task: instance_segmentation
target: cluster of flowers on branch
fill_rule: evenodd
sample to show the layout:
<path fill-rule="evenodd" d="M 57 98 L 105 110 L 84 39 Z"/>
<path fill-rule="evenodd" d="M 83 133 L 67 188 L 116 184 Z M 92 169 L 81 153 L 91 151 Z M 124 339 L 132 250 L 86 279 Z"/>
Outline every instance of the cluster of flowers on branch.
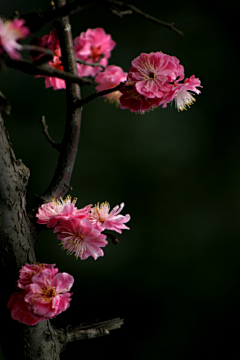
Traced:
<path fill-rule="evenodd" d="M 164 108 L 174 100 L 178 110 L 185 110 L 193 104 L 195 100 L 192 93 L 200 94 L 199 87 L 202 87 L 200 80 L 193 75 L 189 78 L 184 79 L 184 68 L 176 57 L 159 52 L 147 54 L 143 53 L 132 61 L 132 65 L 128 73 L 124 72 L 121 68 L 115 65 L 111 65 L 107 66 L 111 51 L 116 44 L 111 38 L 101 27 L 94 29 L 89 29 L 75 38 L 74 43 L 75 56 L 77 60 L 78 76 L 83 77 L 92 76 L 97 84 L 96 88 L 97 92 L 114 88 L 120 85 L 119 89 L 104 95 L 109 101 L 117 104 L 122 109 L 130 109 L 131 112 L 139 112 L 143 114 L 150 109 L 154 109 L 160 106 Z M 36 44 L 46 47 L 54 51 L 53 61 L 49 61 L 49 65 L 63 71 L 61 63 L 61 49 L 57 40 L 53 41 L 52 38 L 57 39 L 56 30 L 47 35 L 42 38 L 36 38 Z M 47 87 L 53 86 L 54 90 L 65 88 L 65 80 L 47 77 L 45 83 Z M 32 57 L 33 61 L 39 59 Z"/>
<path fill-rule="evenodd" d="M 75 257 L 83 260 L 91 256 L 96 260 L 100 256 L 104 255 L 102 248 L 108 244 L 107 239 L 107 235 L 102 232 L 106 230 L 111 230 L 121 234 L 123 229 L 130 229 L 124 224 L 130 220 L 130 214 L 123 216 L 120 213 L 124 206 L 124 202 L 119 206 L 114 207 L 110 213 L 110 207 L 108 202 L 104 202 L 100 206 L 99 203 L 92 208 L 92 205 L 88 205 L 81 209 L 77 209 L 75 205 L 76 199 L 72 201 L 70 196 L 67 196 L 65 200 L 61 198 L 58 200 L 53 200 L 46 204 L 41 205 L 36 215 L 38 224 L 44 224 L 49 228 L 53 228 L 53 232 L 57 234 L 57 239 L 61 240 L 62 247 L 67 250 L 67 254 L 74 254 Z"/>
<path fill-rule="evenodd" d="M 111 56 L 111 52 L 116 45 L 109 34 L 105 33 L 104 29 L 100 28 L 89 29 L 85 32 L 80 33 L 74 40 L 74 49 L 77 62 L 78 77 L 93 77 L 96 84 L 96 88 L 97 92 L 118 88 L 104 95 L 109 101 L 119 105 L 121 109 L 128 109 L 132 112 L 139 112 L 143 114 L 150 109 L 154 109 L 160 106 L 165 107 L 175 101 L 175 105 L 179 111 L 185 110 L 192 105 L 195 101 L 193 94 L 200 94 L 201 81 L 193 75 L 189 78 L 184 78 L 184 68 L 176 57 L 165 54 L 161 52 L 149 53 L 151 54 L 143 53 L 134 59 L 128 73 L 124 72 L 119 66 L 113 65 L 108 65 L 108 60 Z M 24 26 L 24 20 L 18 19 L 4 21 L 0 19 L 0 54 L 4 51 L 15 60 L 19 60 L 20 56 L 19 51 L 23 47 L 16 41 L 24 38 L 29 35 L 29 29 Z M 60 70 L 64 70 L 61 59 L 61 50 L 56 30 L 54 29 L 49 35 L 45 35 L 41 38 L 36 36 L 30 44 L 52 51 L 53 56 L 50 61 L 43 52 L 32 51 L 30 57 L 33 63 L 46 58 L 50 67 Z M 51 76 L 46 76 L 45 84 L 46 88 L 53 87 L 54 90 L 66 88 L 65 80 Z M 39 75 L 35 77 L 43 77 Z"/>
<path fill-rule="evenodd" d="M 26 264 L 21 268 L 16 285 L 17 291 L 12 294 L 8 302 L 7 307 L 10 308 L 12 318 L 27 325 L 34 325 L 41 321 L 55 317 L 68 308 L 71 300 L 70 296 L 73 294 L 69 292 L 75 279 L 69 273 L 58 273 L 58 268 L 55 268 L 55 264 L 43 264 L 37 263 L 35 264 Z"/>

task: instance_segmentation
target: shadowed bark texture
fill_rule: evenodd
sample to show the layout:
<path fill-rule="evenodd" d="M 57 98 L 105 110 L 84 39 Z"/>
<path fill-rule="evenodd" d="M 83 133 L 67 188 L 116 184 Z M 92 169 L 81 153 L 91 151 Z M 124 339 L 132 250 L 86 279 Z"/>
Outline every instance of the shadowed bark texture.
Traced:
<path fill-rule="evenodd" d="M 1 264 L 1 279 L 2 283 L 1 298 L 1 321 L 3 332 L 3 340 L 2 344 L 4 356 L 6 360 L 15 358 L 22 359 L 58 359 L 61 347 L 49 322 L 47 321 L 40 322 L 34 326 L 27 326 L 19 323 L 11 319 L 10 312 L 7 308 L 7 303 L 12 292 L 15 291 L 14 285 L 17 279 L 18 270 L 26 263 L 32 263 L 36 261 L 33 245 L 37 234 L 34 228 L 29 221 L 26 211 L 26 189 L 30 173 L 29 169 L 23 164 L 21 160 L 17 160 L 11 146 L 8 134 L 4 126 L 2 117 L 0 115 L 0 242 Z M 52 334 L 46 336 L 46 332 Z"/>

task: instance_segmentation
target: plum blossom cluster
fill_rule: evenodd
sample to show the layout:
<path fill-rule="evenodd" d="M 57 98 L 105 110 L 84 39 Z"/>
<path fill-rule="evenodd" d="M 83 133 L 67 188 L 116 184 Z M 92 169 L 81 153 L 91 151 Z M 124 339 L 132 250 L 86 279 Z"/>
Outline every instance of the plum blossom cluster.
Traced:
<path fill-rule="evenodd" d="M 110 35 L 105 33 L 105 31 L 101 28 L 94 29 L 89 29 L 85 32 L 83 32 L 74 39 L 74 48 L 76 59 L 81 61 L 77 63 L 78 77 L 93 77 L 98 84 L 96 88 L 99 91 L 109 89 L 119 85 L 121 81 L 126 81 L 127 77 L 127 73 L 124 73 L 120 67 L 116 66 L 107 66 L 112 51 L 116 44 L 112 39 Z M 59 70 L 63 70 L 61 59 L 61 51 L 57 35 L 55 28 L 49 35 L 45 35 L 41 38 L 38 37 L 33 40 L 33 44 L 52 50 L 54 54 L 53 59 L 48 62 L 49 65 Z M 47 89 L 52 86 L 54 90 L 67 88 L 64 80 L 52 77 L 46 77 L 45 85 Z M 120 92 L 118 91 L 105 96 L 112 102 L 119 102 Z M 31 54 L 31 59 L 36 62 L 39 58 L 45 55 L 36 52 Z"/>
<path fill-rule="evenodd" d="M 76 202 L 76 199 L 71 200 L 71 196 L 67 196 L 63 201 L 62 197 L 58 200 L 53 199 L 51 202 L 41 205 L 36 215 L 38 224 L 44 224 L 49 228 L 53 228 L 53 232 L 57 234 L 57 239 L 61 240 L 62 247 L 67 250 L 67 254 L 74 254 L 75 257 L 83 260 L 91 256 L 96 260 L 99 257 L 104 255 L 102 248 L 108 244 L 107 235 L 102 232 L 105 230 L 112 230 L 121 234 L 123 229 L 130 229 L 125 225 L 130 219 L 130 215 L 121 215 L 120 213 L 124 206 L 124 202 L 119 206 L 115 206 L 110 212 L 110 206 L 108 202 L 105 202 L 99 205 L 99 203 L 93 207 L 92 205 L 88 205 L 81 209 L 79 209 L 75 206 Z"/>
<path fill-rule="evenodd" d="M 36 263 L 34 264 L 26 264 L 20 269 L 16 287 L 18 291 L 12 293 L 8 302 L 7 307 L 10 308 L 11 315 L 13 319 L 27 325 L 34 325 L 41 321 L 57 316 L 68 308 L 71 298 L 72 293 L 69 293 L 74 281 L 74 277 L 67 273 L 58 273 L 58 268 L 55 268 L 55 264 L 44 264 Z"/>
<path fill-rule="evenodd" d="M 124 109 L 128 108 L 132 112 L 138 112 L 145 113 L 147 110 L 156 108 L 160 106 L 165 107 L 174 100 L 177 108 L 180 111 L 185 110 L 193 104 L 195 100 L 192 93 L 200 94 L 198 87 L 202 87 L 199 79 L 193 75 L 189 78 L 184 79 L 184 68 L 176 57 L 165 54 L 161 52 L 157 52 L 155 53 L 143 53 L 132 61 L 132 65 L 128 72 L 127 83 L 120 88 L 122 94 L 120 100 L 121 108 Z"/>
<path fill-rule="evenodd" d="M 0 18 L 0 55 L 4 52 L 6 52 L 9 56 L 11 58 L 15 60 L 20 60 L 21 56 L 19 52 L 20 51 L 22 50 L 22 46 L 17 41 L 26 38 L 29 34 L 30 36 L 30 31 L 28 27 L 24 26 L 25 22 L 25 20 L 16 18 L 12 20 L 8 20 L 4 21 L 4 20 Z"/>
<path fill-rule="evenodd" d="M 174 100 L 178 110 L 185 110 L 192 105 L 195 101 L 193 94 L 200 94 L 199 87 L 202 87 L 200 80 L 193 75 L 189 78 L 185 78 L 184 72 L 184 68 L 176 57 L 165 54 L 161 52 L 149 53 L 151 54 L 143 53 L 135 59 L 133 61 L 128 73 L 124 72 L 121 68 L 115 65 L 108 65 L 108 60 L 111 56 L 111 52 L 116 44 L 108 34 L 101 28 L 87 30 L 74 39 L 74 50 L 77 61 L 78 77 L 85 77 L 91 76 L 97 84 L 96 88 L 97 92 L 112 89 L 116 87 L 119 88 L 108 94 L 104 95 L 109 101 L 117 104 L 122 109 L 130 109 L 131 112 L 139 112 L 143 114 L 150 109 L 154 109 L 160 106 L 164 108 Z M 35 39 L 35 43 L 40 46 L 51 49 L 54 53 L 53 59 L 49 61 L 49 65 L 63 71 L 61 60 L 61 50 L 55 29 L 48 35 Z M 51 77 L 46 77 L 46 88 L 53 86 L 54 90 L 61 89 L 66 87 L 64 80 Z M 39 55 L 36 55 L 31 57 L 33 61 L 38 60 Z"/>

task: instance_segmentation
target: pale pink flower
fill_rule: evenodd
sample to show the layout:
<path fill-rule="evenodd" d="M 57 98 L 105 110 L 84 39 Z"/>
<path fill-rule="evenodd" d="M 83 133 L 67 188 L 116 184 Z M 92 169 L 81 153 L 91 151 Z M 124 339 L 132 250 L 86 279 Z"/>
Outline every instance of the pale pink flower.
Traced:
<path fill-rule="evenodd" d="M 89 218 L 92 223 L 93 223 L 94 227 L 98 229 L 100 231 L 107 230 L 111 230 L 115 231 L 119 233 L 122 233 L 121 229 L 128 229 L 130 228 L 123 224 L 127 222 L 130 220 L 130 215 L 128 214 L 124 216 L 119 214 L 122 210 L 124 206 L 124 203 L 121 203 L 120 206 L 116 205 L 110 213 L 109 214 L 110 208 L 109 202 L 105 202 L 100 204 L 98 202 L 96 206 L 91 209 L 91 213 Z"/>
<path fill-rule="evenodd" d="M 4 50 L 12 59 L 16 60 L 20 60 L 21 56 L 19 52 L 20 51 L 22 50 L 22 46 L 17 42 L 18 40 L 23 39 L 30 35 L 30 31 L 28 27 L 24 26 L 25 22 L 25 20 L 16 18 L 13 20 L 7 20 L 4 22 L 0 17 L 0 55 Z"/>
<path fill-rule="evenodd" d="M 77 200 L 75 197 L 72 202 L 71 196 L 68 195 L 64 200 L 60 197 L 59 201 L 54 199 L 52 201 L 46 204 L 41 205 L 36 215 L 37 219 L 37 223 L 42 224 L 46 224 L 47 228 L 52 228 L 56 225 L 58 221 L 63 220 L 67 220 L 73 218 L 84 218 L 88 217 L 91 205 L 88 205 L 81 209 L 77 209 L 75 205 Z"/>
<path fill-rule="evenodd" d="M 58 272 L 58 268 L 54 268 L 56 264 L 49 264 L 41 263 L 27 264 L 27 263 L 20 269 L 19 273 L 19 277 L 17 283 L 17 287 L 23 289 L 24 289 L 26 285 L 30 284 L 32 281 L 32 277 L 36 274 L 42 272 L 46 272 L 52 275 L 52 277 Z"/>
<path fill-rule="evenodd" d="M 37 274 L 32 277 L 32 283 L 25 286 L 25 293 L 24 300 L 30 312 L 45 319 L 48 319 L 56 316 L 67 309 L 71 300 L 70 295 L 71 297 L 72 293 L 68 293 L 73 284 L 74 280 L 73 276 L 72 276 L 67 273 L 58 273 L 53 278 L 51 274 L 44 272 L 42 272 Z"/>
<path fill-rule="evenodd" d="M 128 109 L 132 112 L 138 112 L 142 114 L 143 114 L 150 109 L 153 109 L 159 106 L 159 99 L 157 98 L 148 98 L 138 93 L 133 85 L 129 84 L 129 85 L 126 84 L 120 88 L 121 95 L 119 99 L 121 109 Z"/>
<path fill-rule="evenodd" d="M 11 294 L 10 298 L 7 304 L 7 307 L 10 308 L 11 316 L 13 319 L 18 321 L 21 323 L 28 325 L 34 325 L 41 321 L 46 320 L 40 315 L 34 314 L 33 312 L 29 310 L 25 301 L 24 300 L 26 293 L 25 291 L 19 291 Z"/>
<path fill-rule="evenodd" d="M 61 242 L 63 248 L 66 249 L 68 254 L 74 254 L 75 257 L 83 260 L 91 256 L 96 260 L 100 256 L 104 256 L 103 250 L 99 247 L 105 247 L 107 244 L 106 235 L 100 234 L 100 231 L 94 228 L 92 223 L 87 219 L 83 219 L 73 218 L 67 221 L 63 220 L 56 225 L 53 232 L 57 233 L 57 237 Z"/>
<path fill-rule="evenodd" d="M 102 28 L 97 28 L 95 29 L 89 29 L 85 32 L 82 32 L 79 36 L 75 38 L 74 42 L 75 46 L 74 45 L 75 54 L 76 58 L 79 58 L 85 61 L 90 63 L 94 63 L 98 62 L 106 68 L 108 62 L 107 60 L 111 55 L 111 50 L 115 47 L 116 43 L 111 39 L 111 35 L 106 34 Z M 101 69 L 100 67 L 94 67 L 88 66 L 88 68 L 85 68 L 85 72 L 94 77 Z M 81 67 L 85 67 L 85 65 L 81 65 Z"/>
<path fill-rule="evenodd" d="M 137 92 L 143 96 L 150 98 L 162 98 L 165 92 L 169 90 L 168 83 L 174 81 L 178 78 L 181 81 L 184 77 L 184 70 L 183 66 L 179 64 L 179 61 L 176 57 L 167 55 L 160 52 L 152 53 L 149 54 L 143 53 L 138 57 L 132 61 L 132 66 L 129 71 L 128 76 L 128 81 L 134 84 Z"/>
<path fill-rule="evenodd" d="M 193 75 L 189 78 L 185 79 L 183 84 L 178 84 L 175 91 L 175 97 L 174 95 L 175 104 L 178 110 L 183 111 L 183 110 L 187 110 L 187 107 L 189 107 L 196 101 L 194 97 L 192 96 L 191 92 L 198 94 L 200 94 L 201 93 L 199 89 L 196 88 L 199 87 L 203 87 L 199 84 L 201 84 L 200 80 Z"/>
<path fill-rule="evenodd" d="M 99 73 L 98 74 L 95 78 L 95 82 L 99 84 L 95 87 L 98 92 L 103 90 L 107 90 L 115 87 L 121 83 L 127 80 L 127 73 L 123 71 L 120 67 L 113 65 L 111 65 L 106 67 L 104 71 Z M 122 94 L 118 90 L 103 96 L 105 96 L 110 102 L 114 102 L 119 103 L 119 99 Z"/>

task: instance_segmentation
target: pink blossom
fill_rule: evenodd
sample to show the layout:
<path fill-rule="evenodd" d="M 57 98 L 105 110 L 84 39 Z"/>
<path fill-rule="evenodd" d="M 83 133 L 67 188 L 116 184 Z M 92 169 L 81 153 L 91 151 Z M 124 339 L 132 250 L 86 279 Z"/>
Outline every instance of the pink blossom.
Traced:
<path fill-rule="evenodd" d="M 143 114 L 150 109 L 153 109 L 159 106 L 159 99 L 157 98 L 148 98 L 144 96 L 139 94 L 136 90 L 134 86 L 130 84 L 126 84 L 119 89 L 122 94 L 119 99 L 121 109 L 128 109 L 132 112 L 139 112 Z"/>
<path fill-rule="evenodd" d="M 56 316 L 67 309 L 71 300 L 70 296 L 73 295 L 69 291 L 73 284 L 74 280 L 73 276 L 72 276 L 67 273 L 58 273 L 53 278 L 51 274 L 44 272 L 42 272 L 37 274 L 32 277 L 32 284 L 26 285 L 25 289 L 26 295 L 24 296 L 24 300 L 27 305 L 28 310 L 35 315 L 43 317 L 44 319 L 48 319 Z"/>
<path fill-rule="evenodd" d="M 107 230 L 111 230 L 115 231 L 119 233 L 122 233 L 121 229 L 128 229 L 130 228 L 123 224 L 127 222 L 130 220 L 130 215 L 128 214 L 124 216 L 119 214 L 122 210 L 124 206 L 124 203 L 121 203 L 120 206 L 116 205 L 110 213 L 109 214 L 110 208 L 109 202 L 105 202 L 100 204 L 99 206 L 99 202 L 94 208 L 91 209 L 90 220 L 92 222 L 96 229 L 100 231 Z"/>
<path fill-rule="evenodd" d="M 108 62 L 107 60 L 111 55 L 111 50 L 115 47 L 116 43 L 111 39 L 111 35 L 106 34 L 102 28 L 97 28 L 95 29 L 89 29 L 85 32 L 82 32 L 79 36 L 75 38 L 74 42 L 75 46 L 74 47 L 76 58 L 79 58 L 87 62 L 91 63 L 95 63 L 99 61 L 99 63 L 106 67 Z M 88 76 L 90 75 L 94 77 L 101 69 L 100 67 L 95 67 L 87 66 L 89 67 L 84 69 L 85 73 L 89 72 Z M 85 65 L 80 65 L 81 67 L 85 67 Z"/>
<path fill-rule="evenodd" d="M 67 221 L 63 220 L 56 225 L 53 232 L 57 233 L 57 237 L 61 242 L 64 249 L 67 249 L 67 254 L 74 254 L 75 257 L 83 260 L 91 256 L 96 260 L 100 256 L 104 256 L 103 250 L 99 248 L 107 245 L 106 235 L 100 234 L 100 231 L 94 228 L 92 223 L 87 219 L 73 218 Z"/>
<path fill-rule="evenodd" d="M 152 53 L 149 54 L 143 53 L 132 61 L 132 66 L 129 71 L 128 77 L 128 81 L 134 84 L 137 92 L 143 96 L 150 98 L 162 98 L 165 92 L 169 90 L 168 83 L 174 81 L 178 78 L 181 81 L 184 77 L 184 70 L 183 66 L 179 64 L 179 61 L 176 57 L 167 55 L 160 52 Z"/>
<path fill-rule="evenodd" d="M 199 89 L 196 88 L 199 87 L 203 87 L 199 84 L 201 84 L 200 80 L 193 75 L 189 78 L 186 78 L 183 84 L 178 84 L 176 87 L 175 94 L 174 98 L 177 109 L 181 111 L 185 110 L 196 101 L 194 97 L 192 96 L 191 92 L 193 92 L 197 94 L 201 93 Z"/>
<path fill-rule="evenodd" d="M 57 223 L 57 222 L 61 220 L 65 220 L 73 218 L 84 218 L 88 217 L 91 205 L 88 205 L 81 209 L 77 209 L 75 205 L 77 200 L 76 198 L 72 201 L 69 195 L 64 200 L 60 197 L 59 201 L 54 199 L 52 201 L 46 204 L 41 205 L 36 215 L 37 219 L 37 223 L 42 224 L 46 224 L 47 227 L 50 228 L 54 227 Z"/>
<path fill-rule="evenodd" d="M 54 269 L 55 265 L 56 264 L 54 264 L 34 263 L 36 264 L 26 264 L 20 269 L 19 273 L 19 277 L 17 283 L 17 287 L 23 289 L 25 288 L 25 286 L 30 284 L 34 275 L 41 272 L 46 272 L 52 275 L 52 277 L 58 272 L 58 268 Z"/>
<path fill-rule="evenodd" d="M 46 88 L 53 87 L 54 90 L 63 89 L 67 88 L 66 87 L 66 85 L 65 80 L 61 79 L 62 78 L 50 77 L 46 76 L 45 82 L 45 86 Z M 54 49 L 54 54 L 53 59 L 48 62 L 49 65 L 54 68 L 58 70 L 63 71 L 64 70 L 60 59 L 61 55 L 60 49 L 56 49 L 55 51 Z M 36 76 L 39 77 L 43 77 L 41 76 Z"/>
<path fill-rule="evenodd" d="M 28 325 L 34 325 L 41 321 L 45 319 L 40 315 L 35 314 L 31 311 L 29 310 L 25 301 L 24 300 L 26 293 L 25 291 L 18 292 L 15 292 L 11 295 L 6 307 L 10 308 L 11 316 L 13 319 L 18 321 L 21 323 Z"/>
<path fill-rule="evenodd" d="M 127 73 L 125 73 L 120 67 L 113 65 L 111 65 L 106 67 L 104 71 L 99 73 L 98 74 L 95 78 L 95 82 L 99 84 L 95 87 L 98 92 L 103 90 L 107 90 L 115 87 L 121 83 L 127 80 Z M 110 102 L 114 102 L 119 103 L 119 99 L 122 94 L 119 90 L 113 92 L 106 95 L 105 96 Z"/>
<path fill-rule="evenodd" d="M 16 41 L 26 38 L 30 33 L 30 29 L 29 31 L 28 27 L 24 26 L 25 22 L 25 20 L 15 18 L 12 22 L 11 20 L 7 20 L 4 22 L 0 17 L 0 55 L 4 50 L 12 59 L 16 60 L 20 60 L 21 56 L 18 52 L 22 50 L 22 46 Z"/>

